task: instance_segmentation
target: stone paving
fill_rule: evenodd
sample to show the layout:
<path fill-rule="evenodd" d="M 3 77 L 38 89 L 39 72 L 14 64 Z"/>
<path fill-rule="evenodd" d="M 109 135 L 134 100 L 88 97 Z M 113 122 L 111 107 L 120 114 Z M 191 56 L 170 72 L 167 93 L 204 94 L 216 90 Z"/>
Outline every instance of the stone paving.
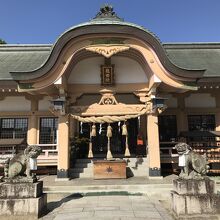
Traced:
<path fill-rule="evenodd" d="M 103 219 L 120 220 L 131 220 L 139 219 L 152 220 L 171 220 L 173 219 L 166 209 L 157 201 L 153 201 L 149 199 L 146 195 L 138 196 L 134 195 L 120 196 L 116 195 L 112 196 L 89 196 L 73 195 L 65 198 L 60 201 L 56 202 L 52 202 L 48 203 L 48 208 L 51 210 L 48 214 L 41 218 L 41 220 L 73 220 L 77 219 L 84 220 L 82 219 L 99 220 Z"/>

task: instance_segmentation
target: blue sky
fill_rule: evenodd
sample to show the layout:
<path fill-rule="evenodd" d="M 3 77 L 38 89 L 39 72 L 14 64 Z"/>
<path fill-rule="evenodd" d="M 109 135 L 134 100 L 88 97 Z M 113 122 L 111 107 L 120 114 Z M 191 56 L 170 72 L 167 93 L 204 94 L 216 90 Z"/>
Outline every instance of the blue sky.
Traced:
<path fill-rule="evenodd" d="M 101 6 L 105 3 L 109 3 L 113 5 L 116 13 L 127 21 L 141 25 L 155 33 L 160 38 L 162 42 L 220 42 L 220 0 L 110 0 L 108 1 L 98 0 L 13 0 L 1 0 L 0 17 L 0 37 L 9 43 L 32 44 L 41 44 L 54 43 L 61 33 L 73 25 L 87 21 L 95 16 Z"/>

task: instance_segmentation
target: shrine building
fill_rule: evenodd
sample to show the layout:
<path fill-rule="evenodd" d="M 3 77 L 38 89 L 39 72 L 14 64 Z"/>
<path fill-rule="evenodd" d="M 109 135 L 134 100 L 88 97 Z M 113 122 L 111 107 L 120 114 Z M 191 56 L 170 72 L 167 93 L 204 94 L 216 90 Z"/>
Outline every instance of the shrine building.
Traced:
<path fill-rule="evenodd" d="M 57 179 L 68 179 L 77 167 L 77 161 L 91 161 L 98 158 L 107 159 L 125 158 L 136 161 L 136 170 L 142 165 L 142 169 L 136 172 L 132 164 L 130 168 L 131 176 L 159 177 L 165 172 L 174 172 L 177 167 L 177 160 L 174 145 L 180 141 L 186 141 L 198 152 L 206 152 L 208 159 L 211 164 L 211 172 L 220 173 L 220 149 L 218 144 L 220 133 L 220 43 L 163 43 L 150 31 L 138 25 L 124 21 L 113 10 L 112 6 L 104 6 L 92 20 L 72 27 L 63 33 L 53 45 L 0 45 L 0 154 L 3 155 L 19 149 L 20 144 L 24 143 L 41 146 L 43 151 L 38 160 L 39 169 L 52 167 L 57 170 Z"/>

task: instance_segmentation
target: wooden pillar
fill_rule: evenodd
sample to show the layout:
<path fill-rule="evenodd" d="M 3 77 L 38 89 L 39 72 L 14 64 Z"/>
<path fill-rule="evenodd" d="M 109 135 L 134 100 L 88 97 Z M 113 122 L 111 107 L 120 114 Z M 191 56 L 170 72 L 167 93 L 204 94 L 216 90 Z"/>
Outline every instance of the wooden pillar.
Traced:
<path fill-rule="evenodd" d="M 180 95 L 176 98 L 178 98 L 178 105 L 177 122 L 177 130 L 179 135 L 180 133 L 180 132 L 184 131 L 188 131 L 188 122 L 187 115 L 185 111 L 185 97 L 187 96 L 183 95 Z"/>
<path fill-rule="evenodd" d="M 160 155 L 159 133 L 158 124 L 158 116 L 155 114 L 148 114 L 147 117 L 147 128 L 148 146 L 149 165 L 149 176 L 154 176 L 152 177 L 161 176 L 161 172 Z"/>
<path fill-rule="evenodd" d="M 185 111 L 180 109 L 177 114 L 177 130 L 179 135 L 180 133 L 180 132 L 184 131 L 188 131 L 188 123 L 187 114 L 184 112 Z"/>
<path fill-rule="evenodd" d="M 58 158 L 57 177 L 59 179 L 68 179 L 69 165 L 70 164 L 69 159 L 70 154 L 69 149 L 69 116 L 65 115 L 61 115 L 58 119 Z"/>
<path fill-rule="evenodd" d="M 140 118 L 140 132 L 143 136 L 144 142 L 146 145 L 145 140 L 147 140 L 146 134 L 147 136 L 146 129 L 147 131 L 146 126 L 146 122 L 147 118 L 146 120 L 146 115 L 142 115 Z"/>
<path fill-rule="evenodd" d="M 70 125 L 69 130 L 70 128 L 70 138 L 76 137 L 75 136 L 77 132 L 77 125 L 78 121 L 76 119 L 70 118 Z"/>
<path fill-rule="evenodd" d="M 218 110 L 215 115 L 216 125 L 216 131 L 220 131 L 220 113 Z M 220 95 L 218 94 L 215 95 L 216 104 L 216 108 L 219 109 L 220 109 Z"/>
<path fill-rule="evenodd" d="M 220 131 L 220 112 L 217 112 L 215 116 L 217 117 L 215 117 L 216 123 L 216 131 Z"/>
<path fill-rule="evenodd" d="M 38 117 L 36 115 L 36 111 L 38 111 L 38 101 L 37 99 L 35 100 L 31 100 L 31 115 L 28 119 L 28 126 L 27 139 L 27 143 L 31 145 L 39 143 L 38 142 L 37 136 L 38 126 Z"/>

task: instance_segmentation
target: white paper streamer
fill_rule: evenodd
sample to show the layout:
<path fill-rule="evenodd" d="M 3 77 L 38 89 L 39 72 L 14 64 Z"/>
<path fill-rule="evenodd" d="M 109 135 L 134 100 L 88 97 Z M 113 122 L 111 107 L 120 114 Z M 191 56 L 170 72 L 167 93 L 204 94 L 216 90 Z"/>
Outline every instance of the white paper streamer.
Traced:
<path fill-rule="evenodd" d="M 184 167 L 186 164 L 186 156 L 190 151 L 191 150 L 187 150 L 184 154 L 180 155 L 179 156 L 178 165 L 182 167 Z"/>
<path fill-rule="evenodd" d="M 37 159 L 35 158 L 29 158 L 30 168 L 30 170 L 37 170 Z"/>
<path fill-rule="evenodd" d="M 99 134 L 101 134 L 102 130 L 102 124 L 100 122 L 99 129 Z"/>
<path fill-rule="evenodd" d="M 80 122 L 80 133 L 83 134 L 83 122 Z"/>
<path fill-rule="evenodd" d="M 138 127 L 140 131 L 140 116 L 138 116 Z"/>
<path fill-rule="evenodd" d="M 120 129 L 121 123 L 119 120 L 118 125 L 118 131 L 120 134 Z"/>
<path fill-rule="evenodd" d="M 179 156 L 179 161 L 178 165 L 182 167 L 184 167 L 186 163 L 185 158 L 185 154 Z"/>

